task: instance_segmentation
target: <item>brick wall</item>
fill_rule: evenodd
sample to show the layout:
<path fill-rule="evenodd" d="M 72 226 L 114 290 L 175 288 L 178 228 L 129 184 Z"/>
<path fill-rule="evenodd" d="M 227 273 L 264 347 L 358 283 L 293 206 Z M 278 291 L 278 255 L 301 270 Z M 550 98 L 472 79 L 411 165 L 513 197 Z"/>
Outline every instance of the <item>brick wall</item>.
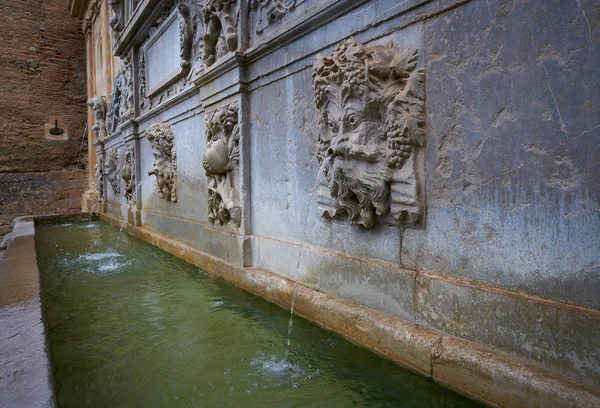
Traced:
<path fill-rule="evenodd" d="M 83 150 L 80 154 L 81 141 L 87 117 L 85 74 L 85 45 L 80 22 L 69 16 L 68 0 L 12 0 L 0 2 L 0 123 L 0 237 L 10 230 L 10 221 L 17 215 L 76 212 L 80 210 L 82 193 L 87 185 L 87 140 L 83 144 Z M 68 128 L 69 140 L 62 141 L 45 140 L 44 135 L 44 126 L 50 115 L 61 115 Z"/>

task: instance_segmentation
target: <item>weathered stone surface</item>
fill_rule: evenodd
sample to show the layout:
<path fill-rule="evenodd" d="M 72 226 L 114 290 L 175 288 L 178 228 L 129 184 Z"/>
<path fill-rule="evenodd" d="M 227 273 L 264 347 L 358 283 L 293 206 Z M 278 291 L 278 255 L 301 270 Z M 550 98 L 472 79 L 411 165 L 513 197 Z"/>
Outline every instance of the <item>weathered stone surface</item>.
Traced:
<path fill-rule="evenodd" d="M 598 66 L 598 45 L 600 13 L 591 1 L 571 2 L 537 0 L 528 2 L 508 1 L 473 1 L 428 21 L 426 25 L 428 142 L 427 163 L 427 228 L 423 231 L 407 230 L 404 235 L 402 257 L 405 266 L 569 303 L 600 309 L 600 282 L 597 278 L 600 268 L 600 221 L 597 197 L 600 191 L 600 169 L 597 158 L 600 154 L 598 112 L 600 104 L 600 77 L 594 73 Z"/>
<path fill-rule="evenodd" d="M 6 237 L 2 245 L 7 247 L 5 256 L 0 259 L 0 395 L 2 395 L 2 406 L 9 408 L 34 407 L 55 407 L 49 357 L 46 352 L 46 339 L 41 307 L 39 276 L 35 251 L 34 224 L 32 217 L 21 217 L 16 219 L 12 235 Z"/>
<path fill-rule="evenodd" d="M 87 187 L 88 179 L 86 172 L 80 170 L 66 171 L 56 171 L 25 173 L 0 173 L 0 237 L 10 232 L 13 219 L 18 216 L 25 215 L 61 213 L 65 214 L 81 212 L 81 196 Z"/>
<path fill-rule="evenodd" d="M 499 291 L 491 291 L 464 284 L 458 285 L 442 279 L 418 274 L 415 284 L 415 318 L 417 324 L 483 345 L 487 346 L 574 379 L 581 383 L 593 386 L 600 382 L 600 351 L 595 340 L 600 329 L 600 313 L 585 313 L 557 304 L 538 302 Z"/>

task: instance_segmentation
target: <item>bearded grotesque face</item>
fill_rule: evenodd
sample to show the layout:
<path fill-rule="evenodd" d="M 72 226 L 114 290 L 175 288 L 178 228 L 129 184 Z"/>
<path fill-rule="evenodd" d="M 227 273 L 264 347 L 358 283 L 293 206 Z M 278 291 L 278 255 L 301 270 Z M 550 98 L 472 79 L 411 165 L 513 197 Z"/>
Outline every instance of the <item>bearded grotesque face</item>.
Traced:
<path fill-rule="evenodd" d="M 346 216 L 351 224 L 371 228 L 386 217 L 394 222 L 401 222 L 409 218 L 416 220 L 420 219 L 421 209 L 415 161 L 415 156 L 424 143 L 424 127 L 423 108 L 424 104 L 423 71 L 416 68 L 417 49 L 399 50 L 390 45 L 368 48 L 351 38 L 338 44 L 331 57 L 318 56 L 314 67 L 313 84 L 321 131 L 317 156 L 324 165 L 324 182 L 328 196 L 320 200 L 321 208 L 326 216 L 338 218 Z"/>
<path fill-rule="evenodd" d="M 147 174 L 156 176 L 156 181 L 159 197 L 168 201 L 177 202 L 177 174 L 176 151 L 174 144 L 174 139 L 175 135 L 173 127 L 167 123 L 161 122 L 153 125 L 145 131 L 147 138 L 151 144 L 154 158 L 154 169 Z"/>

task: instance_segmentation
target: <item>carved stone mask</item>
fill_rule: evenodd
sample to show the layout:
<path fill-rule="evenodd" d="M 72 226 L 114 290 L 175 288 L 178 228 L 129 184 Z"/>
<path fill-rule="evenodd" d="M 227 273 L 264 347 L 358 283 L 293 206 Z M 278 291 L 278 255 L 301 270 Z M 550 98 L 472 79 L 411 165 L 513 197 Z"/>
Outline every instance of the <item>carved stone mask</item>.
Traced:
<path fill-rule="evenodd" d="M 321 162 L 326 156 L 331 158 L 324 170 L 329 191 L 334 203 L 335 211 L 333 216 L 347 216 L 352 225 L 357 224 L 369 228 L 375 225 L 379 216 L 384 216 L 390 212 L 393 194 L 391 184 L 415 149 L 424 144 L 424 126 L 423 109 L 424 105 L 423 72 L 416 68 L 417 49 L 399 50 L 391 45 L 368 48 L 359 43 L 352 37 L 339 43 L 331 56 L 318 56 L 314 66 L 313 85 L 315 92 L 315 103 L 318 110 L 318 124 L 321 129 L 317 154 Z M 399 214 L 392 214 L 399 220 Z"/>

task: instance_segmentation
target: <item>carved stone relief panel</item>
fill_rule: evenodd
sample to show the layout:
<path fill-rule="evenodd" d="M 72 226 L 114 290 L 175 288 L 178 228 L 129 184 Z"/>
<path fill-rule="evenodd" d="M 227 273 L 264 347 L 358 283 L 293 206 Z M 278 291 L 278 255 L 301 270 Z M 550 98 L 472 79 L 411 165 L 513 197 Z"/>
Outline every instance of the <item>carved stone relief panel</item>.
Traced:
<path fill-rule="evenodd" d="M 239 193 L 236 187 L 234 171 L 239 161 L 240 153 L 239 143 L 240 133 L 238 121 L 238 103 L 233 103 L 207 114 L 206 124 L 207 128 L 206 132 L 207 150 L 202 159 L 203 164 L 208 180 L 208 207 L 209 221 L 213 223 L 217 222 L 222 225 L 232 221 L 236 226 L 240 226 L 242 213 Z"/>
<path fill-rule="evenodd" d="M 305 0 L 251 0 L 248 4 L 251 11 L 255 14 L 254 23 L 254 29 L 257 34 L 262 34 L 264 29 L 278 19 L 282 17 L 299 3 Z"/>
<path fill-rule="evenodd" d="M 193 21 L 198 13 L 194 7 L 190 7 L 186 1 L 180 0 L 175 9 L 166 8 L 153 27 L 149 31 L 149 37 L 139 51 L 139 64 L 138 69 L 140 101 L 140 111 L 144 113 L 185 88 L 191 75 L 193 58 L 194 26 Z"/>
<path fill-rule="evenodd" d="M 107 129 L 110 135 L 116 131 L 121 123 L 134 117 L 133 88 L 133 80 L 132 65 L 129 57 L 125 57 L 121 66 L 114 80 L 110 106 L 108 110 L 107 119 L 108 124 Z"/>
<path fill-rule="evenodd" d="M 98 192 L 99 201 L 104 200 L 104 185 L 103 160 L 101 155 L 98 155 L 96 164 L 94 168 L 95 184 L 96 191 Z"/>
<path fill-rule="evenodd" d="M 146 130 L 146 136 L 151 144 L 154 158 L 154 169 L 147 174 L 156 176 L 156 180 L 159 197 L 168 201 L 177 202 L 177 174 L 176 151 L 174 143 L 174 139 L 175 135 L 173 127 L 167 123 L 162 122 L 153 125 Z"/>
<path fill-rule="evenodd" d="M 133 141 L 127 146 L 125 154 L 125 164 L 122 168 L 121 173 L 122 178 L 125 182 L 125 189 L 124 194 L 128 203 L 131 204 L 136 204 L 136 172 L 135 149 Z"/>
<path fill-rule="evenodd" d="M 106 98 L 103 96 L 97 96 L 88 100 L 87 103 L 90 107 L 94 113 L 95 120 L 95 124 L 92 128 L 93 134 L 94 132 L 95 141 L 104 142 L 108 134 L 107 132 L 106 123 L 107 107 Z"/>
<path fill-rule="evenodd" d="M 116 148 L 110 148 L 107 152 L 104 174 L 109 182 L 112 188 L 114 194 L 120 194 L 120 180 L 118 166 L 119 155 Z"/>
<path fill-rule="evenodd" d="M 201 36 L 202 40 L 202 58 L 207 66 L 211 66 L 214 62 L 229 52 L 238 50 L 238 34 L 239 4 L 239 0 L 206 0 L 198 6 L 202 8 L 203 17 L 202 32 Z"/>
<path fill-rule="evenodd" d="M 400 49 L 392 45 L 367 47 L 352 38 L 339 42 L 331 56 L 318 56 L 314 65 L 313 82 L 320 134 L 317 157 L 324 167 L 318 194 L 319 207 L 325 217 L 349 219 L 350 224 L 371 228 L 378 223 L 394 224 L 420 221 L 424 210 L 421 166 L 426 134 L 424 112 L 424 70 L 417 68 L 418 52 L 416 48 Z"/>

